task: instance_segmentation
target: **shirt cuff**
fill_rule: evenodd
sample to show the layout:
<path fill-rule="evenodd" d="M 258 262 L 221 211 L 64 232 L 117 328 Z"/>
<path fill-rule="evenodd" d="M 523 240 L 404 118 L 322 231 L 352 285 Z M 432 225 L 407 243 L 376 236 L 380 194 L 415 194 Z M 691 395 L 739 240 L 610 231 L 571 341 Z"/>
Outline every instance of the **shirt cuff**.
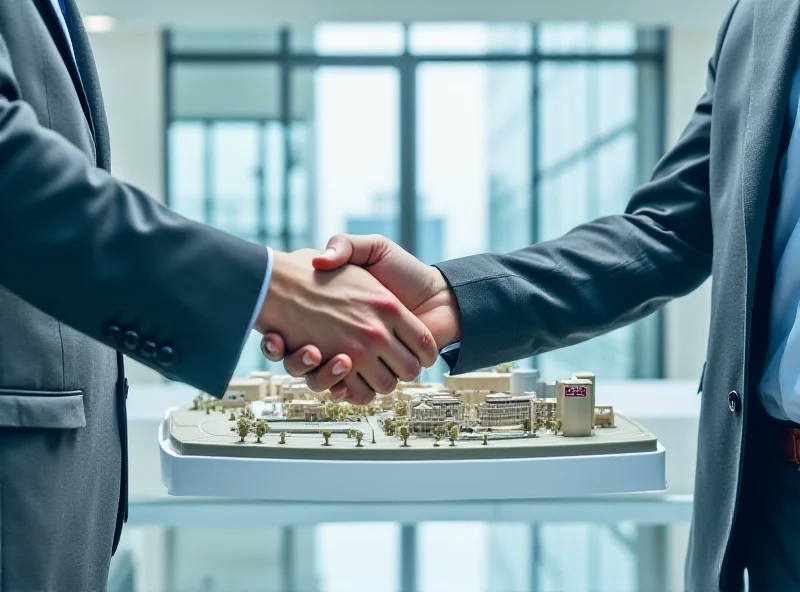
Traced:
<path fill-rule="evenodd" d="M 243 348 L 253 330 L 259 314 L 263 306 L 266 296 L 271 278 L 273 265 L 273 252 L 270 247 L 266 247 L 267 255 L 267 265 L 264 279 L 259 296 L 248 327 L 244 337 Z"/>
<path fill-rule="evenodd" d="M 460 341 L 449 345 L 445 347 L 440 351 L 440 355 L 442 355 L 460 348 L 461 346 Z"/>

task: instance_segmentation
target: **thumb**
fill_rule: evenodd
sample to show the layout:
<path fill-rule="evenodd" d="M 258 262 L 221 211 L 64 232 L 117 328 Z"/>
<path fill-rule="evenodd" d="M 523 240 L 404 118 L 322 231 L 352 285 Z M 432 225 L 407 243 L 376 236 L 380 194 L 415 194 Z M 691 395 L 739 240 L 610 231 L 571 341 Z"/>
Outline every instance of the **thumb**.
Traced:
<path fill-rule="evenodd" d="M 353 251 L 353 247 L 347 235 L 336 235 L 328 241 L 325 251 L 312 259 L 312 264 L 315 269 L 320 270 L 335 270 L 349 262 Z"/>
<path fill-rule="evenodd" d="M 360 236 L 356 235 L 336 235 L 330 239 L 324 252 L 312 260 L 313 267 L 318 270 L 334 270 L 348 263 L 361 266 L 367 266 L 377 262 L 387 250 L 388 240 L 379 235 Z"/>

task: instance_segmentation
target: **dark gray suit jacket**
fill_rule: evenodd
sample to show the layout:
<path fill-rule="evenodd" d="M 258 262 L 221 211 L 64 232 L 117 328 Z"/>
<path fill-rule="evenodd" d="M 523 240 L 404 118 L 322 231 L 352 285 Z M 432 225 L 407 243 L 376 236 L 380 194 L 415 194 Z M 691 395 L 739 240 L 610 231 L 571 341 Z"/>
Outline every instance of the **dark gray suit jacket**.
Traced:
<path fill-rule="evenodd" d="M 0 587 L 4 590 L 104 590 L 109 562 L 125 513 L 125 391 L 120 351 L 166 375 L 220 396 L 234 370 L 265 274 L 266 249 L 180 217 L 138 190 L 111 177 L 108 130 L 91 50 L 74 1 L 66 0 L 77 69 L 50 0 L 13 0 L 0 2 L 0 415 Z"/>
<path fill-rule="evenodd" d="M 699 591 L 734 590 L 742 585 L 743 546 L 734 528 L 741 511 L 742 484 L 756 480 L 746 462 L 745 439 L 756 432 L 761 422 L 757 390 L 766 341 L 763 330 L 771 286 L 769 265 L 761 263 L 763 244 L 770 245 L 768 205 L 776 187 L 772 181 L 798 48 L 797 26 L 800 0 L 741 0 L 733 5 L 723 24 L 708 68 L 707 89 L 680 139 L 658 164 L 651 181 L 637 190 L 624 213 L 584 224 L 561 238 L 506 255 L 477 255 L 438 265 L 454 289 L 462 316 L 462 343 L 454 371 L 461 372 L 574 344 L 645 317 L 673 298 L 687 294 L 712 275 L 712 317 L 704 382 L 696 477 L 695 510 L 687 569 L 686 589 Z"/>

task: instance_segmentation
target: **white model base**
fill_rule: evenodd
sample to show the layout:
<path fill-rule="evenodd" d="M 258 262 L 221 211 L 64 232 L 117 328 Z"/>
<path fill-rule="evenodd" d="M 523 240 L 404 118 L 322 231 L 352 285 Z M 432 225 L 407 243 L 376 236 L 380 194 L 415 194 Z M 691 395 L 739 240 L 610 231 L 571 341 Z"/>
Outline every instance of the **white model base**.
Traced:
<path fill-rule="evenodd" d="M 580 496 L 664 491 L 667 487 L 665 472 L 665 449 L 659 444 L 655 452 L 625 454 L 486 460 L 419 461 L 331 461 L 228 457 L 183 456 L 173 448 L 169 435 L 169 413 L 159 429 L 162 480 L 170 495 L 212 497 L 278 501 L 333 502 L 419 502 L 497 500 L 573 497 Z"/>

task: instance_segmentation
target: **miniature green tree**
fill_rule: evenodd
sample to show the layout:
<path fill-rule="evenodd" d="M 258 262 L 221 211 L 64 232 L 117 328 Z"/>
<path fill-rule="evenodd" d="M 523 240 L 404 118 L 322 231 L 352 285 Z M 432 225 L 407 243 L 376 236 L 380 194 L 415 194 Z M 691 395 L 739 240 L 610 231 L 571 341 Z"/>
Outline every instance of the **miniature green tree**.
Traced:
<path fill-rule="evenodd" d="M 374 416 L 376 412 L 376 407 L 374 403 L 370 403 L 367 407 L 367 414 L 370 416 Z"/>
<path fill-rule="evenodd" d="M 268 430 L 266 421 L 260 420 L 255 423 L 254 432 L 256 436 L 256 443 L 262 443 L 261 437 L 266 434 Z"/>
<path fill-rule="evenodd" d="M 530 432 L 531 428 L 531 424 L 530 419 L 523 419 L 522 422 L 522 427 L 524 432 Z"/>
<path fill-rule="evenodd" d="M 201 406 L 203 402 L 202 394 L 198 394 L 193 400 L 193 405 L 192 410 L 200 410 Z"/>
<path fill-rule="evenodd" d="M 236 417 L 235 412 L 232 408 L 231 412 L 230 410 L 229 421 L 236 421 Z"/>
<path fill-rule="evenodd" d="M 482 445 L 488 445 L 488 434 L 483 434 L 482 441 Z"/>
<path fill-rule="evenodd" d="M 406 403 L 402 401 L 396 401 L 394 404 L 394 410 L 395 416 L 400 417 L 406 417 L 408 409 Z"/>
<path fill-rule="evenodd" d="M 449 434 L 449 438 L 451 442 L 450 446 L 455 446 L 455 443 L 458 438 L 459 433 L 459 429 L 457 425 L 455 425 L 450 429 Z"/>
<path fill-rule="evenodd" d="M 280 437 L 279 444 L 286 444 L 286 433 L 285 431 L 281 431 L 280 433 Z"/>
<path fill-rule="evenodd" d="M 332 432 L 330 430 L 326 430 L 322 432 L 322 435 L 325 441 L 323 445 L 326 446 L 330 446 L 329 440 L 332 436 Z"/>
<path fill-rule="evenodd" d="M 357 447 L 362 447 L 363 432 L 361 431 L 356 431 L 355 436 L 355 437 L 357 441 Z"/>
<path fill-rule="evenodd" d="M 557 419 L 553 422 L 554 426 L 554 433 L 557 434 L 561 432 L 562 425 L 562 421 L 561 419 Z"/>
<path fill-rule="evenodd" d="M 237 432 L 240 437 L 240 442 L 245 442 L 245 436 L 249 433 L 251 426 L 251 422 L 249 418 L 245 417 L 241 417 L 237 422 L 236 429 Z"/>
<path fill-rule="evenodd" d="M 410 436 L 410 428 L 406 425 L 402 425 L 399 430 L 399 434 L 403 441 L 403 447 L 408 447 L 407 441 Z"/>
<path fill-rule="evenodd" d="M 434 439 L 435 439 L 434 444 L 435 448 L 439 446 L 439 442 L 444 436 L 446 431 L 444 426 L 436 426 L 433 431 Z"/>
<path fill-rule="evenodd" d="M 394 433 L 395 420 L 394 419 L 390 417 L 385 420 L 383 424 L 384 430 L 387 435 L 393 435 Z"/>

